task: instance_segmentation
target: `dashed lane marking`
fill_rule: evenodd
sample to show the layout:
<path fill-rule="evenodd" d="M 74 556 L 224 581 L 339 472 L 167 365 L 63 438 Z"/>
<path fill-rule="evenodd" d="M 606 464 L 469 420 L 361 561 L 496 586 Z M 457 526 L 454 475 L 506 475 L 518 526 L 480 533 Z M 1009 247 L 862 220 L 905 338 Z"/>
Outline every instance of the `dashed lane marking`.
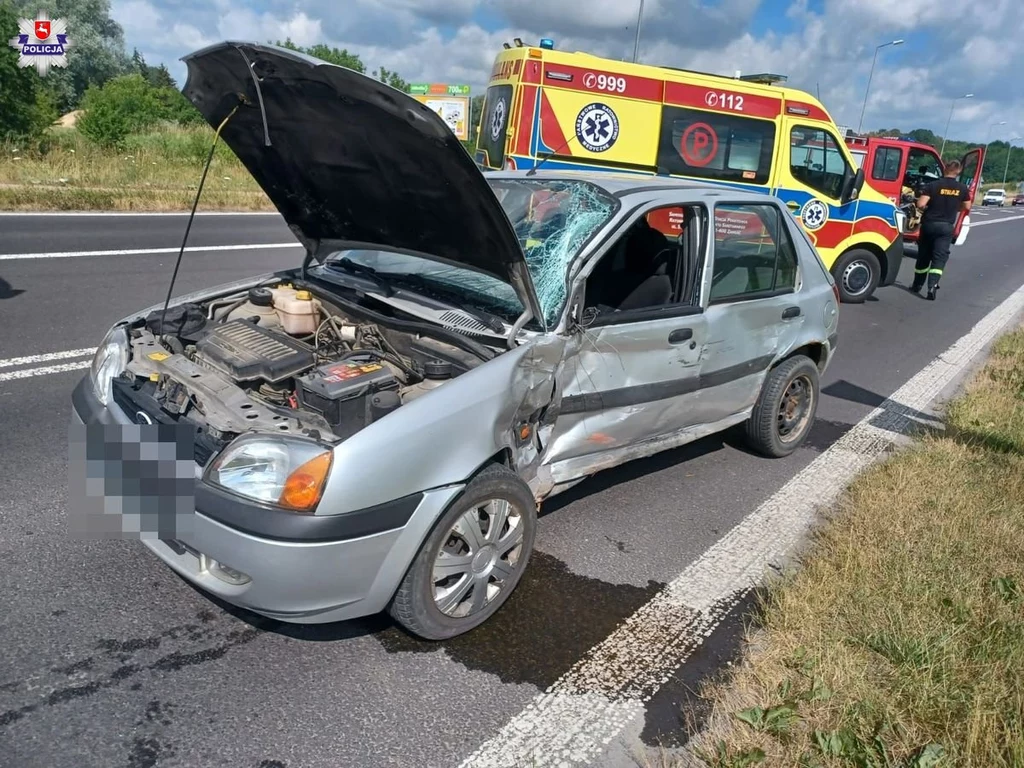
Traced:
<path fill-rule="evenodd" d="M 0 368 L 21 366 L 52 361 L 86 356 L 94 354 L 97 348 L 82 348 L 70 350 L 4 359 L 0 359 Z"/>
<path fill-rule="evenodd" d="M 0 372 L 0 382 L 15 380 L 82 369 L 89 367 L 91 364 L 91 360 L 83 360 L 69 363 L 10 371 Z"/>
<path fill-rule="evenodd" d="M 130 217 L 134 218 L 143 217 L 175 217 L 190 216 L 190 211 L 172 212 L 127 212 L 105 211 L 56 211 L 52 212 L 40 211 L 25 212 L 9 211 L 0 213 L 0 217 Z M 223 211 L 210 211 L 204 212 L 199 211 L 195 213 L 195 217 L 256 216 L 281 216 L 277 211 L 243 211 L 239 212 Z"/>
<path fill-rule="evenodd" d="M 164 247 L 166 248 L 128 249 L 88 251 L 73 251 L 40 253 L 0 254 L 0 260 L 15 260 L 88 257 L 177 254 L 181 247 Z M 238 251 L 298 248 L 303 247 L 297 242 L 289 243 L 274 243 L 240 244 L 209 246 L 189 246 L 184 249 L 186 253 L 203 252 Z"/>
<path fill-rule="evenodd" d="M 976 222 L 971 224 L 972 228 L 980 226 L 984 226 L 1018 220 L 1024 219 L 1024 215 L 1008 215 L 1000 218 L 988 220 L 983 222 Z"/>

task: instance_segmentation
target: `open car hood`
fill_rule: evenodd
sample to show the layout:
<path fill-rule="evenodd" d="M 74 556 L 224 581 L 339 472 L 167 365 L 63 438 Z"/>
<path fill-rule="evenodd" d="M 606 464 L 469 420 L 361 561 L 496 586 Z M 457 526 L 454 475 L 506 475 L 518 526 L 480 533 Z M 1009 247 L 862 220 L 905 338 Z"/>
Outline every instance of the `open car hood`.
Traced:
<path fill-rule="evenodd" d="M 214 129 L 238 106 L 220 134 L 272 201 L 302 244 L 321 262 L 332 252 L 347 248 L 397 251 L 471 269 L 509 283 L 542 327 L 545 319 L 521 249 L 510 221 L 472 158 L 440 116 L 409 96 L 363 74 L 279 47 L 243 42 L 223 42 L 184 56 L 189 73 L 183 92 Z"/>

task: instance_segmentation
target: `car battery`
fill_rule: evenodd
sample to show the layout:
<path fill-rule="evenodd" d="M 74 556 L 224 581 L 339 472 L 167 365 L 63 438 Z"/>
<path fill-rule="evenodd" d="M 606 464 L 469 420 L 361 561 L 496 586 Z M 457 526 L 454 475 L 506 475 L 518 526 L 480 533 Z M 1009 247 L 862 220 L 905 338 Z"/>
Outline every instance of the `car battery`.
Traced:
<path fill-rule="evenodd" d="M 297 398 L 302 407 L 320 414 L 332 427 L 334 432 L 340 437 L 348 437 L 362 429 L 372 421 L 371 397 L 378 392 L 398 390 L 399 383 L 389 368 L 371 355 L 354 355 L 336 362 L 324 364 L 297 378 Z"/>

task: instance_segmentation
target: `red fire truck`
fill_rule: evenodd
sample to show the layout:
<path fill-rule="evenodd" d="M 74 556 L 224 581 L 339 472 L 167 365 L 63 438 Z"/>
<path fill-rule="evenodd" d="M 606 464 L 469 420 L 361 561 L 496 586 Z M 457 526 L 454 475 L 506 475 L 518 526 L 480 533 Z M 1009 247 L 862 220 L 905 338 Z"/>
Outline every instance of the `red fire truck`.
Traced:
<path fill-rule="evenodd" d="M 860 135 L 848 130 L 844 139 L 855 161 L 864 169 L 866 183 L 886 196 L 899 207 L 910 206 L 924 185 L 944 175 L 944 164 L 935 148 L 906 137 L 875 137 Z M 984 147 L 978 147 L 964 155 L 959 179 L 970 187 L 973 199 L 979 185 L 985 152 Z M 957 244 L 962 244 L 966 238 L 970 223 L 969 217 L 961 214 L 954 234 Z M 906 241 L 915 242 L 919 234 L 917 226 L 903 234 Z"/>

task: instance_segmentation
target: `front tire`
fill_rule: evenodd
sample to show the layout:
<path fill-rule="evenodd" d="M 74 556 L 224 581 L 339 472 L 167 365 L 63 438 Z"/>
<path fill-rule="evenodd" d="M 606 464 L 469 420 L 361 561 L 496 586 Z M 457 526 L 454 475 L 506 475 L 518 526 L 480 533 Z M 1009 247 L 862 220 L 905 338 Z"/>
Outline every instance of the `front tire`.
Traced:
<path fill-rule="evenodd" d="M 746 426 L 747 442 L 752 449 L 770 458 L 782 458 L 791 454 L 804 443 L 813 425 L 819 400 L 819 379 L 817 366 L 809 357 L 798 355 L 784 361 L 769 371 L 756 404 Z"/>
<path fill-rule="evenodd" d="M 843 254 L 833 266 L 832 273 L 839 289 L 842 302 L 852 304 L 862 303 L 873 294 L 881 279 L 881 266 L 878 258 L 871 252 L 865 249 L 855 248 Z"/>
<path fill-rule="evenodd" d="M 428 640 L 445 640 L 467 632 L 486 621 L 504 604 L 520 581 L 532 552 L 536 531 L 536 503 L 528 486 L 512 471 L 501 465 L 494 464 L 486 467 L 475 476 L 440 519 L 421 547 L 388 608 L 390 615 L 409 632 Z"/>
<path fill-rule="evenodd" d="M 879 257 L 862 248 L 854 248 L 841 255 L 831 270 L 839 288 L 840 300 L 846 304 L 863 304 L 874 291 L 882 280 L 882 265 L 879 261 Z"/>

